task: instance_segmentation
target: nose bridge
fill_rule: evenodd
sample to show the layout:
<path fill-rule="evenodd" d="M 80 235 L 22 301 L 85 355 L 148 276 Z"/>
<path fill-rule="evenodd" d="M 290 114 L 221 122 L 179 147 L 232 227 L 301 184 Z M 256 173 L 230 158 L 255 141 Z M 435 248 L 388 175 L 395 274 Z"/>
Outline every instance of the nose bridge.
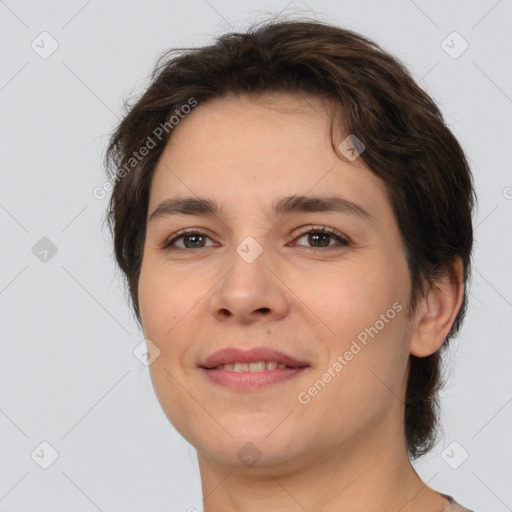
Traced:
<path fill-rule="evenodd" d="M 267 289 L 272 285 L 269 281 L 269 272 L 268 267 L 269 261 L 269 250 L 264 248 L 256 239 L 251 236 L 246 238 L 236 246 L 230 260 L 231 270 L 228 275 L 225 284 L 225 293 L 230 294 L 239 301 L 246 301 L 248 306 L 252 305 L 254 300 L 262 300 Z"/>
<path fill-rule="evenodd" d="M 237 246 L 235 252 L 246 264 L 251 265 L 259 259 L 264 259 L 268 258 L 268 247 L 267 249 L 265 258 L 261 258 L 264 251 L 263 246 L 252 236 L 246 236 Z"/>

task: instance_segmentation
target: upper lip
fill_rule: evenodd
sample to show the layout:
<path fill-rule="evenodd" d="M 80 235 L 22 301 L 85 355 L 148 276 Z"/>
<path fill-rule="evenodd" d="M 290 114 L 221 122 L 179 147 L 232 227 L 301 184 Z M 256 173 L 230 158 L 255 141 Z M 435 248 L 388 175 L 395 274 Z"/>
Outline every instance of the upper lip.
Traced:
<path fill-rule="evenodd" d="M 217 351 L 209 355 L 199 366 L 203 368 L 210 369 L 220 365 L 232 363 L 247 363 L 263 361 L 277 361 L 291 367 L 302 367 L 309 366 L 308 362 L 298 360 L 280 351 L 267 347 L 257 347 L 249 349 L 241 349 L 233 347 L 229 347 Z"/>

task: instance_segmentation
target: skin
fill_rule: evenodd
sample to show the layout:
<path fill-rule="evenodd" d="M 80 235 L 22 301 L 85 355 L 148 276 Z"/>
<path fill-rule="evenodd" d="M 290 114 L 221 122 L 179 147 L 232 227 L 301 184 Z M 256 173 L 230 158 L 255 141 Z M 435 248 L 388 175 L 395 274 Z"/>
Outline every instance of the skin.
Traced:
<path fill-rule="evenodd" d="M 317 97 L 284 93 L 268 93 L 257 98 L 228 96 L 199 105 L 177 125 L 156 169 L 150 190 L 149 215 L 167 197 L 198 196 L 217 200 L 225 208 L 221 215 L 170 215 L 148 223 L 139 286 L 139 303 L 145 336 L 161 349 L 159 357 L 150 365 L 151 380 L 163 410 L 176 429 L 197 449 L 205 511 L 363 511 L 440 512 L 448 501 L 418 477 L 408 458 L 403 433 L 403 412 L 410 353 L 422 357 L 437 351 L 448 333 L 463 299 L 462 268 L 459 260 L 420 303 L 413 319 L 406 318 L 410 282 L 401 234 L 385 193 L 385 184 L 358 160 L 344 162 L 331 148 L 328 104 Z M 232 391 L 212 383 L 198 367 L 199 362 L 217 349 L 229 347 L 269 346 L 311 363 L 309 368 L 293 379 L 251 392 Z M 326 195 L 339 194 L 369 211 L 376 222 L 339 212 L 294 213 L 281 218 L 270 217 L 272 202 L 286 195 Z M 397 302 L 403 307 L 308 404 L 299 403 L 298 394 L 309 389 L 350 346 L 360 332 L 372 325 Z M 297 231 L 303 226 L 332 228 L 351 241 L 351 246 L 339 245 L 335 237 L 317 240 Z M 247 263 L 235 250 L 246 237 L 253 237 L 264 251 L 253 263 Z M 251 468 L 243 464 L 236 454 L 250 441 L 262 456 Z M 179 230 L 199 228 L 205 236 L 177 239 L 174 251 L 162 248 Z M 348 135 L 335 131 L 335 147 Z"/>

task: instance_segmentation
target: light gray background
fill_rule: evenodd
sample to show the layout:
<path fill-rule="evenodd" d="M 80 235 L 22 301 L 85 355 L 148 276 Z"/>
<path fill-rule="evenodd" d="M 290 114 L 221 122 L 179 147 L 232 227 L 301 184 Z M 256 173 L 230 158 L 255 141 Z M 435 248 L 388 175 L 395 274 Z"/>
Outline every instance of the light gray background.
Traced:
<path fill-rule="evenodd" d="M 132 318 L 113 259 L 107 231 L 101 224 L 108 200 L 95 200 L 91 191 L 105 182 L 101 161 L 108 135 L 116 122 L 124 99 L 143 90 L 158 55 L 169 47 L 202 45 L 223 32 L 243 30 L 249 23 L 268 14 L 305 15 L 353 29 L 373 39 L 402 60 L 439 105 L 470 159 L 480 202 L 475 218 L 475 267 L 468 315 L 461 335 L 452 344 L 447 367 L 451 380 L 442 395 L 444 435 L 434 451 L 415 465 L 425 482 L 478 512 L 512 511 L 512 386 L 510 377 L 512 314 L 511 234 L 512 186 L 510 155 L 512 8 L 511 0 L 459 1 L 291 1 L 259 2 L 224 0 L 157 1 L 30 1 L 0 0 L 0 101 L 1 155 L 0 222 L 2 246 L 0 253 L 0 511 L 186 511 L 190 506 L 201 510 L 201 490 L 195 450 L 176 433 L 162 412 L 153 391 L 147 369 L 132 353 L 143 338 Z M 31 250 L 43 236 L 57 246 L 57 254 L 42 263 Z M 51 40 L 38 34 L 46 30 L 60 45 L 53 54 L 44 59 L 30 47 L 34 40 L 41 52 L 51 50 Z M 51 453 L 42 441 L 48 442 L 60 455 L 47 470 L 39 466 Z M 450 56 L 462 49 L 463 40 L 453 35 L 441 45 L 454 30 L 470 45 L 457 59 Z M 456 469 L 463 457 L 466 450 L 470 456 Z"/>

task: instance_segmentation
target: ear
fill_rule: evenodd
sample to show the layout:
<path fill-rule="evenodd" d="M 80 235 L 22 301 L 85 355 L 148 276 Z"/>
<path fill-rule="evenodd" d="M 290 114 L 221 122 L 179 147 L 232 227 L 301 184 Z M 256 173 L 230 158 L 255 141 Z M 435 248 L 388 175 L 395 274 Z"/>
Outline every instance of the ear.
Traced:
<path fill-rule="evenodd" d="M 440 348 L 451 328 L 462 303 L 464 293 L 463 268 L 462 260 L 458 256 L 454 262 L 446 271 L 442 278 L 435 281 L 425 297 L 419 303 L 413 323 L 412 333 L 409 348 L 411 354 L 418 357 L 425 357 L 435 352 Z"/>

